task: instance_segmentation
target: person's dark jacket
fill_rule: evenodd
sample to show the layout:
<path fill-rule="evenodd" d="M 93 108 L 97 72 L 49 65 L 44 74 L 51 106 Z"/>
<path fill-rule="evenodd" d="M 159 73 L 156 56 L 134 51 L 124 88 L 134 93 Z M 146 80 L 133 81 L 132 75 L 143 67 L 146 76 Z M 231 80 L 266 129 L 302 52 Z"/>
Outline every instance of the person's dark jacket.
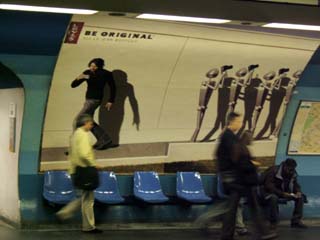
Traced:
<path fill-rule="evenodd" d="M 285 197 L 283 193 L 294 193 L 301 192 L 301 188 L 297 181 L 297 175 L 296 171 L 290 179 L 284 179 L 283 176 L 282 172 L 283 164 L 273 166 L 269 168 L 264 172 L 261 175 L 260 180 L 260 184 L 262 185 L 261 192 L 261 196 L 266 197 L 270 194 L 275 194 L 279 197 Z M 285 184 L 286 181 L 289 184 Z"/>
<path fill-rule="evenodd" d="M 90 99 L 101 100 L 103 99 L 105 85 L 108 84 L 110 88 L 110 97 L 108 101 L 109 102 L 113 103 L 115 99 L 116 91 L 115 83 L 113 77 L 112 72 L 108 71 L 104 69 L 99 69 L 94 72 L 87 70 L 82 73 L 89 76 L 89 79 L 76 79 L 71 83 L 71 87 L 73 88 L 77 87 L 81 84 L 86 81 L 87 82 L 87 86 L 86 99 Z"/>
<path fill-rule="evenodd" d="M 237 174 L 238 182 L 243 185 L 252 186 L 257 186 L 259 181 L 258 180 L 258 175 L 256 166 L 252 163 L 253 157 L 252 157 L 248 148 L 244 143 L 240 142 L 235 146 L 235 159 L 237 170 Z"/>
<path fill-rule="evenodd" d="M 236 169 L 236 165 L 235 158 L 234 153 L 235 155 L 235 146 L 239 143 L 239 139 L 231 130 L 227 128 L 222 134 L 220 137 L 220 140 L 217 149 L 216 154 L 218 167 L 218 171 L 220 172 L 224 172 L 235 171 Z"/>
<path fill-rule="evenodd" d="M 230 129 L 226 129 L 221 135 L 219 144 L 216 152 L 218 167 L 218 171 L 224 179 L 222 181 L 234 181 L 239 184 L 244 185 L 258 185 L 258 180 L 256 168 L 252 162 L 251 163 L 252 157 L 246 145 L 240 141 L 240 140 Z M 228 176 L 229 180 L 226 179 Z M 230 179 L 233 178 L 233 180 Z"/>

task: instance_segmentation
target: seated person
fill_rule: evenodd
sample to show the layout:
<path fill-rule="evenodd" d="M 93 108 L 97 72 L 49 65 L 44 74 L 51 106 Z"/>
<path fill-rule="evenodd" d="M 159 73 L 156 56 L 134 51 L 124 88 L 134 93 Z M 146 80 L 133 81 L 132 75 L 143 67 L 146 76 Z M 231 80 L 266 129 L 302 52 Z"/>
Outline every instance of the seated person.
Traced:
<path fill-rule="evenodd" d="M 288 158 L 279 165 L 273 166 L 269 168 L 261 174 L 260 184 L 262 184 L 261 190 L 261 194 L 262 200 L 264 204 L 268 205 L 269 209 L 269 220 L 272 228 L 276 228 L 279 214 L 278 199 L 283 198 L 289 201 L 294 201 L 295 203 L 293 214 L 291 221 L 291 228 L 307 228 L 307 226 L 301 221 L 303 213 L 303 206 L 306 196 L 302 194 L 300 186 L 297 181 L 297 175 L 296 168 L 297 164 L 294 159 Z"/>

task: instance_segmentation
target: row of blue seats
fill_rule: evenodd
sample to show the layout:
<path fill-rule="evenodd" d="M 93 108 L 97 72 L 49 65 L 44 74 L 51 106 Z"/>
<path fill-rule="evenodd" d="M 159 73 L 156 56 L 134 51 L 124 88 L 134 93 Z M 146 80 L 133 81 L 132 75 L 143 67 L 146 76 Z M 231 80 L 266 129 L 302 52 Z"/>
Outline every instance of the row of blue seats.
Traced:
<path fill-rule="evenodd" d="M 65 171 L 47 171 L 44 175 L 43 196 L 48 202 L 58 204 L 65 204 L 76 198 L 75 190 L 73 187 L 70 175 Z M 156 172 L 144 172 L 140 171 L 134 173 L 133 185 L 134 195 L 137 199 L 150 203 L 161 203 L 166 202 L 170 199 L 163 193 L 160 183 L 159 177 Z M 206 203 L 212 201 L 212 198 L 206 195 L 202 183 L 200 175 L 198 172 L 177 172 L 176 177 L 177 182 L 176 189 L 177 197 L 186 201 L 193 203 Z M 101 171 L 99 173 L 100 181 L 100 185 L 94 192 L 96 200 L 102 203 L 111 204 L 116 204 L 124 202 L 124 198 L 120 195 L 116 176 L 113 172 Z"/>

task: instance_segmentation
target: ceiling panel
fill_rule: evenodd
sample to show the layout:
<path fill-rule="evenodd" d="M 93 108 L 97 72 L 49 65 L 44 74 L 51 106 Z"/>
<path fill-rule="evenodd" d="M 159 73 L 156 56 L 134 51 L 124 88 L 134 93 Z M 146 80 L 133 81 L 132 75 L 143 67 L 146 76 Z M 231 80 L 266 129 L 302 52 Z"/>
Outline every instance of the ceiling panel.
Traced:
<path fill-rule="evenodd" d="M 5 3 L 31 5 L 50 6 L 58 7 L 81 8 L 103 11 L 108 11 L 132 13 L 149 13 L 199 17 L 218 18 L 243 21 L 264 22 L 277 22 L 303 24 L 318 25 L 320 20 L 319 8 L 312 5 L 283 4 L 270 2 L 250 1 L 220 0 L 199 0 L 195 1 L 175 0 L 89 0 L 74 0 L 70 1 L 60 0 L 0 0 L 0 3 Z M 303 2 L 308 0 L 299 0 Z"/>

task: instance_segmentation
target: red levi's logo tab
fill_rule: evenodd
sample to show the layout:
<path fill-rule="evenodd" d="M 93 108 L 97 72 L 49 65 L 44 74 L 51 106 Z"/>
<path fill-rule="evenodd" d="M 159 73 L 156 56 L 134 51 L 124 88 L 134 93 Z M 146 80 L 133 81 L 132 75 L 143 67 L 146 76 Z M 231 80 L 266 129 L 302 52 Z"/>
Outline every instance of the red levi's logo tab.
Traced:
<path fill-rule="evenodd" d="M 84 22 L 71 22 L 68 29 L 66 37 L 64 43 L 75 44 L 77 44 L 80 34 L 84 24 Z"/>

